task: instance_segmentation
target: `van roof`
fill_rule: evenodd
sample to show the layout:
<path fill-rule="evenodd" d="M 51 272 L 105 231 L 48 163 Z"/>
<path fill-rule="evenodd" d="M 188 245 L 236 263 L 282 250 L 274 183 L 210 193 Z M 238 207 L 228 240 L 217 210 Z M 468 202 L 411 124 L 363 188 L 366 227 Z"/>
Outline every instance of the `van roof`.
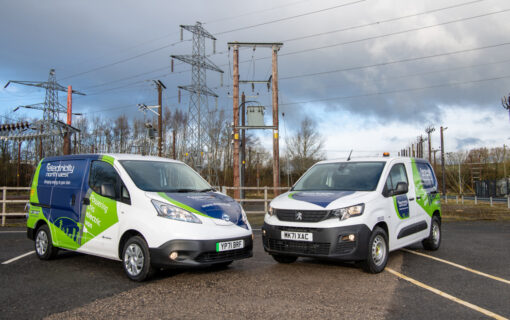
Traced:
<path fill-rule="evenodd" d="M 324 160 L 317 163 L 317 164 L 330 163 L 352 162 L 388 162 L 394 160 L 401 160 L 408 161 L 412 159 L 422 162 L 427 162 L 427 160 L 425 159 L 420 158 L 400 157 L 362 157 L 358 158 L 351 158 L 348 162 L 346 158 L 329 160 Z"/>
<path fill-rule="evenodd" d="M 45 157 L 43 161 L 53 161 L 65 159 L 71 160 L 72 159 L 84 159 L 92 158 L 96 159 L 100 156 L 109 156 L 117 160 L 135 160 L 154 161 L 158 161 L 175 162 L 182 163 L 179 161 L 172 159 L 154 156 L 146 156 L 134 154 L 110 153 L 99 153 L 97 154 L 82 154 L 59 156 Z"/>

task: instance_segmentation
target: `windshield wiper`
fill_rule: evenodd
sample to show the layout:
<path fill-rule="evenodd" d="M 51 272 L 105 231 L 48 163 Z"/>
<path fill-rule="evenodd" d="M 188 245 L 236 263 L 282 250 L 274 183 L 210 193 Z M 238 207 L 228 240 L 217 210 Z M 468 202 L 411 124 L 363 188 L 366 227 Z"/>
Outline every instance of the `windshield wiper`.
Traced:
<path fill-rule="evenodd" d="M 215 191 L 215 189 L 211 188 L 205 188 L 207 189 L 198 190 L 198 192 L 204 192 Z"/>

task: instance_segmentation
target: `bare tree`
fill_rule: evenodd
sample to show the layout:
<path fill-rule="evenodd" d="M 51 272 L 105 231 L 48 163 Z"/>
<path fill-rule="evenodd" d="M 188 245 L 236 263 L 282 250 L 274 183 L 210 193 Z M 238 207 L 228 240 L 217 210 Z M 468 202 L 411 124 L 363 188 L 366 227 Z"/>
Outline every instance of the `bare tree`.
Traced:
<path fill-rule="evenodd" d="M 300 127 L 296 134 L 287 140 L 287 154 L 294 172 L 300 175 L 305 172 L 308 168 L 316 162 L 325 158 L 323 148 L 323 139 L 317 130 L 314 122 L 307 116 L 301 123 Z"/>

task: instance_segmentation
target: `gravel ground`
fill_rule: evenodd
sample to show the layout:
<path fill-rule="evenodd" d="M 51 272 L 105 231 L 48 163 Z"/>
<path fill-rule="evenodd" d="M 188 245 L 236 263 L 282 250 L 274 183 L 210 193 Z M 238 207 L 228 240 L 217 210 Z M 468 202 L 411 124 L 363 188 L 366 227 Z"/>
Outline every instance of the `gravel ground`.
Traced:
<path fill-rule="evenodd" d="M 364 273 L 360 267 L 350 264 L 321 262 L 310 259 L 301 259 L 290 265 L 277 264 L 272 258 L 263 252 L 259 233 L 255 239 L 254 258 L 236 262 L 227 268 L 214 270 L 170 271 L 161 272 L 151 281 L 142 286 L 105 298 L 66 312 L 51 315 L 48 319 L 64 319 L 145 318 L 160 319 L 164 318 L 183 319 L 258 319 L 262 318 L 281 319 L 300 319 L 321 317 L 327 319 L 347 318 L 352 319 L 384 319 L 391 310 L 391 298 L 399 280 L 387 272 L 375 275 Z M 402 264 L 402 252 L 391 253 L 388 266 L 399 271 Z"/>

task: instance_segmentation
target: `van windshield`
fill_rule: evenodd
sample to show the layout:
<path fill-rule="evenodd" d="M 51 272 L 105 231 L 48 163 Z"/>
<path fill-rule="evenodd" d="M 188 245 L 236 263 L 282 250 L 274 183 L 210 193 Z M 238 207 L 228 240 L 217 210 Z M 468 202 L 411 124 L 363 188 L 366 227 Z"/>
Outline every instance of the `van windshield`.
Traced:
<path fill-rule="evenodd" d="M 335 191 L 372 191 L 376 189 L 379 179 L 386 162 L 343 162 L 341 163 L 328 163 L 315 165 L 310 170 L 306 172 L 293 188 L 294 191 L 318 191 L 322 190 Z"/>
<path fill-rule="evenodd" d="M 186 165 L 181 163 L 151 161 L 135 160 L 122 160 L 120 162 L 138 188 L 145 191 L 156 192 L 203 192 L 212 190 L 211 186 L 197 173 L 192 169 Z"/>

